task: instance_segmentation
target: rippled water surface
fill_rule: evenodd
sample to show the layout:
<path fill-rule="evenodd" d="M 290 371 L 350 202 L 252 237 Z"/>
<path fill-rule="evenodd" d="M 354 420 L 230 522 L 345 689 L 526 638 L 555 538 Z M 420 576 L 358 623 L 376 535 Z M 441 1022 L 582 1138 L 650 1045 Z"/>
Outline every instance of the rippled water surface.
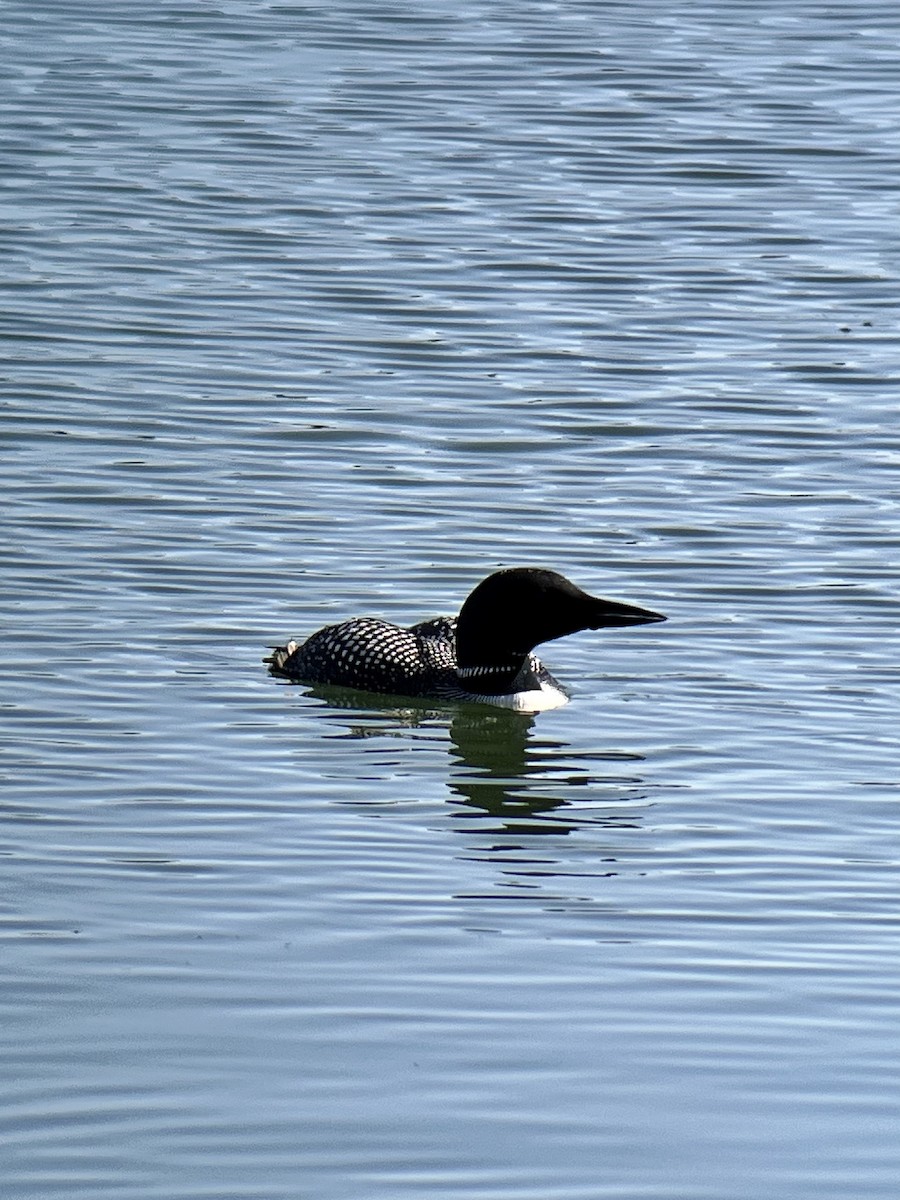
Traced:
<path fill-rule="evenodd" d="M 592 3 L 252 4 L 245 0 L 130 5 L 43 3 L 4 6 L 2 118 L 2 734 L 0 1121 L 5 1189 L 15 1199 L 670 1200 L 895 1200 L 900 1182 L 900 803 L 897 736 L 900 20 L 889 5 Z M 265 646 L 359 612 L 407 622 L 455 609 L 495 566 L 534 563 L 562 570 L 591 591 L 667 612 L 667 625 L 579 635 L 547 646 L 543 657 L 575 694 L 570 706 L 538 717 L 321 698 L 267 677 Z"/>

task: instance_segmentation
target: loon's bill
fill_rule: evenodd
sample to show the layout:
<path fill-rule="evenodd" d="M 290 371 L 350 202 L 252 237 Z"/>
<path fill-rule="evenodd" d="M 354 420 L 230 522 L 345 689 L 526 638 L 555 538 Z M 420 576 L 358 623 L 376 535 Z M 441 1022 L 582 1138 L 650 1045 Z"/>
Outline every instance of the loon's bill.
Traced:
<path fill-rule="evenodd" d="M 325 684 L 402 697 L 484 703 L 525 712 L 536 712 L 566 704 L 569 695 L 532 652 L 537 645 L 581 630 L 620 627 L 664 621 L 666 617 L 651 610 L 590 596 L 557 572 L 534 568 L 512 568 L 491 574 L 472 591 L 456 618 L 440 617 L 405 628 L 371 617 L 360 617 L 323 628 L 299 645 L 295 640 L 274 649 L 266 659 L 272 673 L 308 685 Z"/>

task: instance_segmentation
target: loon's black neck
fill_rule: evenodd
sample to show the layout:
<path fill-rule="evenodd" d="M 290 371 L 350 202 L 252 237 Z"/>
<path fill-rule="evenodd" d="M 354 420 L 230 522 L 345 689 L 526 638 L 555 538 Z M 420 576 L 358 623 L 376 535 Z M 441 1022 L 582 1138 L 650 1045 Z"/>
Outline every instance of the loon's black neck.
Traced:
<path fill-rule="evenodd" d="M 466 691 L 480 695 L 502 695 L 514 692 L 540 689 L 540 682 L 531 667 L 530 654 L 523 657 L 514 656 L 505 662 L 464 666 L 457 665 L 456 673 Z"/>

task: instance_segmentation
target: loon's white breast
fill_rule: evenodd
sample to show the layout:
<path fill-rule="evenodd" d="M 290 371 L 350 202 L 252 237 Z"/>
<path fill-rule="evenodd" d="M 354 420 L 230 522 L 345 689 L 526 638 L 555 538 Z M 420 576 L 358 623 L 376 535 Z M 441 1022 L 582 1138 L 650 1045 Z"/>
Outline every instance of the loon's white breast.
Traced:
<path fill-rule="evenodd" d="M 524 713 L 533 713 L 555 709 L 568 703 L 570 697 L 558 687 L 543 682 L 540 688 L 507 694 L 473 696 L 472 700 Z"/>

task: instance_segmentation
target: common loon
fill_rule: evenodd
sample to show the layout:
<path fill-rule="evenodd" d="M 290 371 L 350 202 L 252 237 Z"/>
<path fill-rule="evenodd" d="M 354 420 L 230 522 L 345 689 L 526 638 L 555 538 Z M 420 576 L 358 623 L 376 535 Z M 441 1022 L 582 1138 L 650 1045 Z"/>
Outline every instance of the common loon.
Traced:
<path fill-rule="evenodd" d="M 633 625 L 666 620 L 664 616 L 648 610 L 590 596 L 559 573 L 535 568 L 514 568 L 496 572 L 478 584 L 465 601 L 457 618 L 438 617 L 405 629 L 377 618 L 361 617 L 325 627 L 300 644 L 292 640 L 265 659 L 272 673 L 305 684 L 327 684 L 399 696 L 484 703 L 530 713 L 561 706 L 569 696 L 532 652 L 536 645 L 585 629 Z"/>

